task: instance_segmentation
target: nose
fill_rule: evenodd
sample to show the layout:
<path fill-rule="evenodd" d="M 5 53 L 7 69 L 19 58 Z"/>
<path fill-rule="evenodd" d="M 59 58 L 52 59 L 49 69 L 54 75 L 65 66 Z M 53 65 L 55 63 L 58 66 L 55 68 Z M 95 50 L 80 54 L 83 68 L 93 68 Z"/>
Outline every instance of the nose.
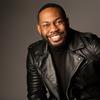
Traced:
<path fill-rule="evenodd" d="M 53 23 L 54 24 L 51 24 L 50 30 L 52 31 L 50 32 L 54 32 L 58 31 L 58 27 Z"/>

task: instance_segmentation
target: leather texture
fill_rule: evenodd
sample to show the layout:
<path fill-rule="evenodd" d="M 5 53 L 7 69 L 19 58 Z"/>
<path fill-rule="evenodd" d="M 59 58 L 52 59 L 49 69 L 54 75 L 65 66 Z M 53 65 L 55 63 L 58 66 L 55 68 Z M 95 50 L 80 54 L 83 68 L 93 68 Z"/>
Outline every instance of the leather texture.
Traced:
<path fill-rule="evenodd" d="M 100 57 L 100 40 L 97 36 L 90 33 L 83 33 L 70 29 L 68 35 L 69 33 L 68 51 L 67 49 L 66 60 L 66 70 L 70 70 L 68 71 L 70 72 L 66 73 L 67 80 L 68 78 L 66 85 L 67 86 L 66 91 L 66 96 L 67 100 L 100 100 Z M 48 43 L 47 43 L 43 40 L 41 40 L 32 44 L 28 47 L 27 64 L 27 83 L 28 95 L 27 95 L 29 100 L 63 100 L 59 97 L 59 93 L 57 79 L 56 74 L 53 63 L 51 55 L 48 49 Z"/>

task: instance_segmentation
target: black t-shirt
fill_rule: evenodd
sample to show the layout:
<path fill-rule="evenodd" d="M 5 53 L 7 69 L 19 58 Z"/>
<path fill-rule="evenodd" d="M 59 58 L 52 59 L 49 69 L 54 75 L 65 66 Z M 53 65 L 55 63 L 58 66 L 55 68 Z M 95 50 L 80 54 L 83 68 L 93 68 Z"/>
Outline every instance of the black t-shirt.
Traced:
<path fill-rule="evenodd" d="M 54 60 L 54 65 L 56 72 L 58 83 L 60 96 L 61 98 L 61 100 L 67 100 L 66 97 L 66 74 L 65 76 L 66 70 L 65 66 L 66 60 L 67 47 L 65 44 L 59 47 L 54 47 L 50 46 L 50 51 L 52 56 L 53 62 Z"/>

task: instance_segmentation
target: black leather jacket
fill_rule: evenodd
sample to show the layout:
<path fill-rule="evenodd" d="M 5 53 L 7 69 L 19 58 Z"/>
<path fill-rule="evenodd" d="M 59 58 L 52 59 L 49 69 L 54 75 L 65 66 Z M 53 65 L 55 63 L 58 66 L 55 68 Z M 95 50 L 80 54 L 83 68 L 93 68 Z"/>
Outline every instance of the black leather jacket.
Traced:
<path fill-rule="evenodd" d="M 66 57 L 66 65 L 68 69 L 69 67 L 69 73 L 66 74 L 69 75 L 68 80 L 66 86 L 67 86 L 66 91 L 66 96 L 68 100 L 100 100 L 100 39 L 95 35 L 88 33 L 82 33 L 75 31 L 71 29 L 68 34 L 72 34 L 70 38 L 69 39 L 68 49 Z M 48 44 L 43 40 L 41 40 L 29 46 L 28 50 L 27 61 L 27 79 L 28 95 L 28 99 L 31 100 L 61 100 L 59 97 L 59 92 L 57 82 L 57 80 L 51 55 L 48 49 Z"/>

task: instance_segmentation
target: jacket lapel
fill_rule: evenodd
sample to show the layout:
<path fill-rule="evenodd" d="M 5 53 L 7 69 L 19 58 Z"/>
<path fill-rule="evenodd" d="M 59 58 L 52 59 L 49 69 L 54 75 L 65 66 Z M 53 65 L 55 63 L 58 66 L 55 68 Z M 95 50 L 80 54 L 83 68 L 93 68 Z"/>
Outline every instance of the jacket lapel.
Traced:
<path fill-rule="evenodd" d="M 56 74 L 53 63 L 51 56 L 51 54 L 48 54 L 47 58 L 46 59 L 44 66 L 43 64 L 44 67 L 42 69 L 42 73 L 44 81 L 44 82 L 48 88 L 53 94 L 57 99 L 58 100 L 59 100 L 59 95 L 58 91 L 59 93 L 57 85 L 57 79 Z"/>
<path fill-rule="evenodd" d="M 48 50 L 48 43 L 42 41 L 41 43 L 42 43 L 40 48 L 39 49 L 35 54 L 35 60 L 34 58 L 35 62 L 36 66 L 37 66 L 37 70 L 44 82 L 44 86 L 45 84 L 47 88 L 47 92 L 49 89 L 55 97 L 56 98 L 58 99 L 56 100 L 60 100 L 58 91 L 57 80 L 56 73 L 54 67 L 54 66 L 51 55 Z M 47 95 L 49 95 L 48 93 Z"/>
<path fill-rule="evenodd" d="M 74 53 L 71 51 L 70 50 L 67 54 L 67 56 L 66 61 L 67 59 L 66 64 L 66 88 L 67 86 L 66 91 L 68 97 L 68 91 L 71 81 L 72 78 L 78 69 L 81 63 L 83 62 L 84 58 L 80 56 L 75 53 Z"/>
<path fill-rule="evenodd" d="M 77 32 L 73 38 L 73 42 L 72 40 L 69 46 L 69 48 L 67 52 L 66 61 L 66 84 L 67 90 L 66 88 L 66 93 L 68 93 L 68 89 L 70 85 L 71 80 L 74 75 L 77 71 L 81 64 L 84 60 L 84 56 L 83 58 L 80 53 L 76 53 L 85 47 L 83 41 L 81 39 L 80 33 L 79 35 Z"/>

